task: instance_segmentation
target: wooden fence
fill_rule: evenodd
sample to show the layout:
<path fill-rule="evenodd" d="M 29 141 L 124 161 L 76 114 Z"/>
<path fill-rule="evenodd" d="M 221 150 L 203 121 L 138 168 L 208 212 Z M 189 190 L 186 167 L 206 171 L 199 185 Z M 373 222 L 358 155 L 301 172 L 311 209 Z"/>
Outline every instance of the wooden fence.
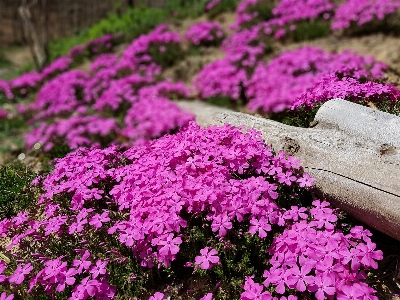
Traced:
<path fill-rule="evenodd" d="M 136 6 L 143 4 L 152 7 L 158 7 L 162 8 L 166 6 L 167 0 L 27 0 L 25 2 L 34 4 L 31 9 L 33 17 L 40 25 L 45 26 L 48 30 L 48 38 L 52 38 L 65 36 L 76 33 L 100 20 L 112 12 L 123 11 L 130 6 Z M 23 0 L 0 0 L 0 47 L 12 45 L 24 44 L 25 42 L 21 20 L 18 14 L 18 8 L 22 3 Z"/>

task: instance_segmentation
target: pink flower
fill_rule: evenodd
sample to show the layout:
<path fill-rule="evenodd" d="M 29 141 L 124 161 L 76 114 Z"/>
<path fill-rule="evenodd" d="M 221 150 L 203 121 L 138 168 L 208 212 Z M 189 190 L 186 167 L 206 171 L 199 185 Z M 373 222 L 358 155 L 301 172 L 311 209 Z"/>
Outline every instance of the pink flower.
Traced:
<path fill-rule="evenodd" d="M 301 268 L 301 269 L 296 266 L 295 266 L 289 270 L 288 271 L 288 277 L 286 283 L 287 281 L 288 286 L 292 286 L 296 288 L 299 291 L 304 292 L 306 289 L 306 284 L 308 285 L 314 283 L 314 276 L 310 276 L 308 275 L 313 267 L 306 265 Z"/>
<path fill-rule="evenodd" d="M 149 300 L 163 300 L 164 298 L 164 294 L 160 292 L 156 292 L 154 295 L 149 298 Z"/>
<path fill-rule="evenodd" d="M 260 284 L 254 282 L 252 278 L 255 276 L 247 276 L 246 279 L 245 283 L 244 288 L 245 291 L 241 294 L 241 299 L 246 300 L 271 300 L 273 299 L 271 295 L 268 291 L 263 292 L 264 287 Z"/>
<path fill-rule="evenodd" d="M 90 260 L 86 260 L 90 257 L 90 255 L 89 251 L 86 250 L 82 256 L 81 260 L 75 260 L 73 261 L 73 265 L 74 267 L 78 267 L 77 271 L 79 274 L 83 272 L 83 270 L 88 270 L 91 265 L 92 264 Z"/>
<path fill-rule="evenodd" d="M 229 219 L 228 215 L 225 213 L 221 215 L 217 215 L 216 218 L 215 216 L 211 225 L 211 227 L 213 232 L 218 231 L 218 235 L 222 237 L 226 235 L 227 231 L 228 230 L 232 228 L 232 224 Z"/>
<path fill-rule="evenodd" d="M 8 280 L 9 280 L 10 283 L 13 283 L 17 285 L 21 284 L 24 280 L 25 279 L 25 275 L 27 275 L 33 270 L 33 266 L 29 263 L 23 266 L 19 265 L 18 265 L 16 270 L 14 271 L 13 275 L 9 276 Z"/>
<path fill-rule="evenodd" d="M 298 179 L 297 178 L 297 183 L 298 181 L 300 187 L 311 187 L 313 183 L 316 179 L 311 177 L 310 177 L 308 173 L 304 173 L 302 178 Z"/>
<path fill-rule="evenodd" d="M 364 299 L 364 292 L 359 289 L 357 289 L 355 285 L 346 285 L 342 287 L 341 292 L 342 293 L 338 293 L 337 298 L 339 300 L 359 300 Z"/>
<path fill-rule="evenodd" d="M 198 300 L 212 300 L 213 296 L 213 294 L 212 293 L 208 293 L 201 298 Z"/>
<path fill-rule="evenodd" d="M 267 236 L 267 232 L 270 231 L 271 231 L 272 227 L 271 226 L 268 222 L 267 218 L 263 217 L 262 216 L 259 220 L 255 218 L 252 218 L 250 221 L 249 233 L 253 234 L 253 235 L 257 233 L 258 231 L 258 235 L 260 238 L 264 238 Z"/>
<path fill-rule="evenodd" d="M 196 256 L 195 259 L 195 264 L 200 266 L 200 268 L 205 270 L 210 269 L 211 269 L 214 264 L 219 264 L 219 258 L 217 255 L 218 253 L 216 249 L 206 247 L 200 250 L 201 256 Z"/>
<path fill-rule="evenodd" d="M 103 261 L 99 260 L 95 263 L 97 264 L 90 269 L 90 273 L 92 273 L 92 277 L 93 279 L 97 278 L 100 274 L 106 274 L 106 267 L 108 263 L 108 261 Z"/>
<path fill-rule="evenodd" d="M 14 294 L 11 294 L 7 296 L 6 292 L 3 292 L 0 296 L 0 300 L 13 300 L 14 298 Z"/>
<path fill-rule="evenodd" d="M 0 261 L 0 283 L 5 281 L 7 277 L 7 276 L 3 274 L 4 271 L 7 267 L 7 265 L 5 261 Z"/>
<path fill-rule="evenodd" d="M 377 269 L 378 267 L 378 263 L 374 260 L 382 260 L 383 258 L 383 254 L 381 250 L 375 250 L 376 244 L 371 242 L 369 239 L 366 243 L 361 243 L 357 245 L 357 248 L 359 252 L 358 257 L 363 265 L 366 267 L 372 267 L 373 269 Z"/>
<path fill-rule="evenodd" d="M 157 245 L 159 245 L 159 252 L 160 254 L 165 256 L 174 255 L 178 253 L 179 251 L 179 247 L 178 245 L 182 243 L 182 241 L 180 237 L 175 237 L 174 239 L 174 234 L 170 233 L 159 238 Z"/>
<path fill-rule="evenodd" d="M 93 226 L 97 229 L 101 227 L 103 222 L 104 223 L 111 221 L 110 220 L 110 218 L 108 216 L 108 211 L 104 211 L 101 215 L 97 214 L 96 214 L 89 220 L 89 224 Z"/>
<path fill-rule="evenodd" d="M 62 274 L 57 276 L 58 286 L 57 284 L 56 291 L 61 292 L 65 290 L 66 285 L 73 285 L 75 282 L 75 278 L 72 276 L 75 276 L 77 273 L 76 269 L 72 268 L 69 269 L 69 270 Z"/>
<path fill-rule="evenodd" d="M 324 300 L 325 298 L 325 294 L 331 296 L 335 294 L 336 289 L 334 286 L 332 280 L 327 276 L 321 275 L 315 277 L 314 283 L 308 286 L 308 290 L 311 292 L 316 292 L 315 296 L 317 300 Z"/>

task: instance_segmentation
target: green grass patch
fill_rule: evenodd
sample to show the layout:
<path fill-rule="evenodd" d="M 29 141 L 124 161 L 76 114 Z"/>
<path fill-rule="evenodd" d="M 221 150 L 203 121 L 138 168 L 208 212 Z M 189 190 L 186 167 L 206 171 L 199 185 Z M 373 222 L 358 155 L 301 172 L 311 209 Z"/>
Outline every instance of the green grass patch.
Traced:
<path fill-rule="evenodd" d="M 330 23 L 325 20 L 313 20 L 309 21 L 303 21 L 296 24 L 296 29 L 289 32 L 289 38 L 295 42 L 306 41 L 328 36 L 330 32 Z"/>
<path fill-rule="evenodd" d="M 300 108 L 296 111 L 288 109 L 278 113 L 272 113 L 266 117 L 272 120 L 277 121 L 284 124 L 297 127 L 308 128 L 314 119 L 315 115 L 319 109 L 320 105 L 312 109 L 306 108 Z"/>
<path fill-rule="evenodd" d="M 21 211 L 33 205 L 35 198 L 35 192 L 30 183 L 37 175 L 20 162 L 17 162 L 10 165 L 4 166 L 0 166 L 0 188 L 1 192 L 0 201 L 0 219 L 6 218 L 10 218 L 16 215 Z"/>
<path fill-rule="evenodd" d="M 239 2 L 238 0 L 221 0 L 219 4 L 215 6 L 207 12 L 207 13 L 210 18 L 214 18 L 220 14 L 226 12 L 234 12 Z"/>
<path fill-rule="evenodd" d="M 0 52 L 0 68 L 4 68 L 12 66 L 12 62 L 7 59 L 2 52 L 1 54 Z"/>
<path fill-rule="evenodd" d="M 23 132 L 26 127 L 26 124 L 24 120 L 21 116 L 19 116 L 9 119 L 1 119 L 0 122 L 0 153 L 6 154 L 11 153 L 23 148 L 24 143 L 23 138 Z"/>

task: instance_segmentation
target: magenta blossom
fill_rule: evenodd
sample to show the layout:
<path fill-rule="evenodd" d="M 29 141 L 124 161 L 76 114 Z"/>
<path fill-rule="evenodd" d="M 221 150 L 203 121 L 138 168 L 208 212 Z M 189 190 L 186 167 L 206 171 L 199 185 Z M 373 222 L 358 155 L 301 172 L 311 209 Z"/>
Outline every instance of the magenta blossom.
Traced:
<path fill-rule="evenodd" d="M 219 262 L 219 257 L 216 255 L 218 254 L 217 250 L 216 250 L 212 248 L 206 247 L 200 250 L 201 256 L 196 256 L 195 259 L 195 264 L 200 266 L 200 268 L 205 270 L 210 269 L 211 269 L 214 264 L 218 264 Z"/>

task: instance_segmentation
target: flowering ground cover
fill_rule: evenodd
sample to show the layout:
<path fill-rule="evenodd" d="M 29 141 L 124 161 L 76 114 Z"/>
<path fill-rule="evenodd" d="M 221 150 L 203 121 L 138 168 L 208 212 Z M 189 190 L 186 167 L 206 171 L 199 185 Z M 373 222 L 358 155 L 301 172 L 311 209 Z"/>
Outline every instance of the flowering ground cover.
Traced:
<path fill-rule="evenodd" d="M 223 30 L 220 24 L 216 22 L 203 22 L 192 25 L 185 34 L 186 39 L 192 44 L 195 45 L 209 46 L 207 45 L 218 45 L 221 41 L 224 35 Z"/>
<path fill-rule="evenodd" d="M 123 295 L 143 297 L 157 278 L 164 281 L 183 280 L 182 274 L 210 278 L 210 285 L 220 284 L 219 289 L 229 297 L 237 297 L 241 286 L 226 287 L 226 277 L 246 276 L 241 299 L 270 298 L 274 296 L 296 299 L 306 291 L 321 300 L 328 295 L 345 298 L 354 295 L 375 299 L 374 290 L 365 283 L 367 269 L 377 267 L 376 261 L 382 259 L 382 254 L 370 239 L 370 232 L 360 227 L 347 228 L 339 221 L 340 213 L 330 208 L 328 202 L 310 199 L 307 193 L 314 180 L 301 170 L 299 161 L 283 152 L 274 155 L 262 140 L 259 132 L 252 130 L 242 133 L 240 129 L 228 125 L 203 129 L 192 123 L 175 135 L 168 135 L 141 147 L 134 147 L 124 151 L 114 147 L 103 149 L 80 149 L 57 161 L 53 173 L 34 181 L 43 191 L 34 211 L 19 212 L 17 216 L 1 220 L 0 234 L 11 241 L 6 250 L 14 250 L 13 259 L 1 262 L 2 280 L 6 296 L 12 292 L 34 297 L 43 294 L 58 298 L 57 294 L 70 299 L 85 299 L 89 297 L 108 299 Z M 249 247 L 244 258 L 239 251 L 241 247 Z M 206 294 L 210 292 L 210 286 L 196 292 Z M 263 286 L 253 280 L 255 274 L 257 281 L 264 280 Z M 159 295 L 169 290 L 166 285 Z M 127 287 L 123 282 L 132 282 Z"/>
<path fill-rule="evenodd" d="M 0 299 L 235 299 L 378 299 L 382 293 L 381 282 L 377 275 L 387 263 L 387 254 L 376 241 L 376 235 L 317 195 L 312 185 L 315 180 L 303 171 L 300 161 L 282 151 L 275 154 L 263 141 L 259 132 L 225 125 L 201 128 L 193 122 L 195 116 L 180 109 L 173 100 L 185 98 L 225 99 L 236 107 L 307 127 L 314 110 L 328 99 L 337 97 L 395 112 L 400 111 L 398 86 L 386 80 L 390 67 L 374 58 L 348 51 L 335 53 L 308 46 L 282 52 L 276 51 L 277 40 L 290 40 L 290 33 L 311 24 L 333 24 L 332 29 L 360 26 L 395 14 L 399 1 L 371 1 L 356 8 L 351 0 L 345 1 L 339 6 L 335 1 L 268 1 L 244 0 L 239 3 L 232 32 L 224 32 L 213 14 L 227 1 L 208 1 L 203 7 L 214 21 L 195 24 L 182 34 L 163 24 L 133 40 L 119 55 L 112 51 L 121 35 L 109 35 L 72 48 L 67 56 L 58 58 L 41 72 L 30 72 L 10 81 L 0 81 L 0 92 L 9 103 L 22 102 L 18 107 L 6 106 L 0 113 L 0 127 L 5 129 L 21 121 L 26 128 L 25 145 L 36 159 L 58 157 L 37 176 L 20 166 L 0 168 L 0 188 L 10 192 L 6 201 L 0 201 L 0 235 L 4 241 L 0 245 Z M 206 65 L 193 80 L 193 87 L 166 77 L 166 70 L 188 55 L 183 46 L 184 37 L 192 43 L 191 47 L 206 46 L 212 51 L 220 45 L 225 57 Z M 87 71 L 74 69 L 83 58 L 91 60 Z M 353 11 L 352 19 L 344 19 L 345 11 Z"/>

